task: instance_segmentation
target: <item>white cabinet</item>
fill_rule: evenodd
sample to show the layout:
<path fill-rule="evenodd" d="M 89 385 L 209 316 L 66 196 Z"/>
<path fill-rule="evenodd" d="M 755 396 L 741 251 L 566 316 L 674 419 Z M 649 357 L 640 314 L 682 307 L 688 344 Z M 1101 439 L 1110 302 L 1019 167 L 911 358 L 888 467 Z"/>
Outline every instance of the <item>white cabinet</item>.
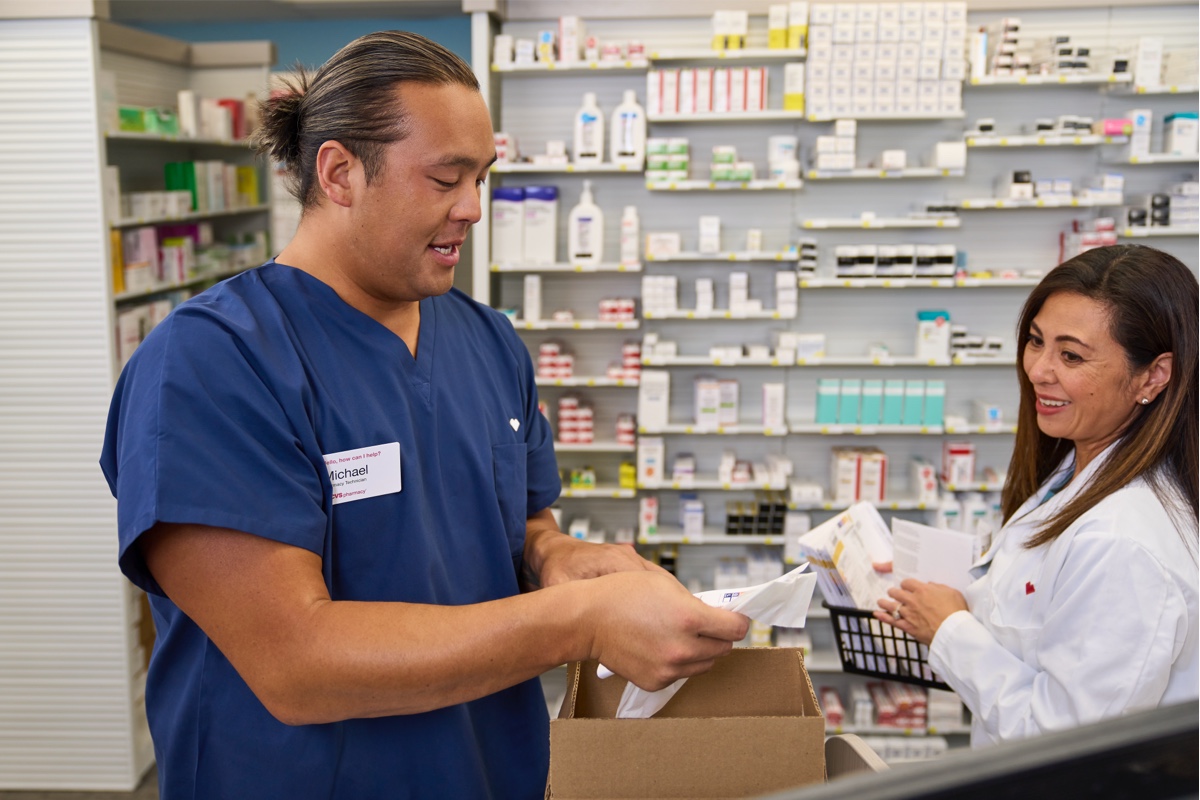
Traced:
<path fill-rule="evenodd" d="M 116 564 L 116 507 L 97 464 L 114 382 L 116 311 L 130 299 L 114 295 L 109 247 L 113 224 L 104 206 L 103 167 L 115 157 L 127 168 L 128 190 L 151 187 L 137 185 L 139 168 L 161 177 L 162 161 L 186 150 L 170 142 L 106 139 L 107 127 L 100 113 L 100 68 L 118 73 L 117 98 L 128 105 L 173 105 L 177 88 L 244 93 L 249 85 L 265 86 L 269 48 L 201 47 L 123 29 L 105 21 L 107 4 L 78 2 L 68 4 L 6 3 L 0 14 L 0 234 L 0 387 L 0 446 L 6 455 L 0 474 L 0 631 L 0 789 L 131 790 L 154 761 L 144 710 L 144 671 L 139 594 L 121 575 Z M 209 68 L 190 61 L 191 52 L 208 59 Z"/>

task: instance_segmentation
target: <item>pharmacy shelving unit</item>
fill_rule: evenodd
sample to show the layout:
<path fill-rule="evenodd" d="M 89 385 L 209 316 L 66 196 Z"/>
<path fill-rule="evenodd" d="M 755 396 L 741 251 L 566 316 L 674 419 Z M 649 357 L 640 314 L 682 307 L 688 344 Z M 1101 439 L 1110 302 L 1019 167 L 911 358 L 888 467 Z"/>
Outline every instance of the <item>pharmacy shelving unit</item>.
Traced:
<path fill-rule="evenodd" d="M 1192 225 L 1179 225 L 1175 226 L 1149 227 L 1125 227 L 1118 230 L 1118 237 L 1132 239 L 1155 238 L 1195 238 L 1200 235 L 1200 226 Z"/>
<path fill-rule="evenodd" d="M 649 556 L 660 546 L 674 549 L 679 577 L 707 587 L 717 561 L 756 548 L 780 548 L 782 537 L 738 537 L 719 534 L 724 500 L 750 500 L 756 486 L 719 486 L 711 479 L 724 449 L 752 462 L 774 453 L 791 458 L 800 477 L 825 485 L 832 446 L 878 445 L 891 459 L 889 500 L 881 511 L 923 519 L 930 511 L 908 499 L 907 464 L 912 455 L 939 462 L 943 442 L 964 440 L 977 444 L 977 464 L 1003 472 L 1012 446 L 1012 425 L 981 431 L 978 426 L 917 430 L 808 429 L 801 421 L 814 419 L 816 380 L 823 377 L 945 380 L 948 415 L 970 419 L 971 400 L 987 399 L 1015 412 L 1013 324 L 1036 275 L 1057 263 L 1059 235 L 1070 220 L 1112 213 L 1099 205 L 1067 204 L 1054 214 L 1036 207 L 982 215 L 955 198 L 989 198 L 984 207 L 995 208 L 995 184 L 1005 171 L 1032 167 L 1036 177 L 1071 177 L 1078 188 L 1126 143 L 1117 137 L 974 138 L 963 174 L 861 170 L 812 177 L 806 156 L 830 126 L 799 111 L 782 111 L 782 80 L 772 71 L 767 111 L 737 115 L 667 114 L 649 117 L 649 135 L 689 139 L 691 176 L 668 187 L 617 174 L 556 172 L 537 175 L 560 186 L 559 241 L 566 241 L 566 214 L 578 199 L 580 177 L 588 177 L 606 220 L 605 252 L 615 252 L 622 207 L 638 206 L 642 233 L 679 231 L 683 253 L 669 258 L 642 258 L 643 275 L 675 275 L 680 282 L 679 312 L 639 311 L 639 332 L 678 342 L 679 355 L 664 359 L 643 352 L 643 370 L 663 369 L 671 376 L 670 426 L 663 430 L 667 470 L 678 453 L 694 454 L 699 479 L 690 487 L 641 487 L 634 497 L 656 496 L 660 502 L 660 533 L 640 545 Z M 617 18 L 573 0 L 550 5 L 529 0 L 479 1 L 473 19 L 473 57 L 498 130 L 509 132 L 530 152 L 540 152 L 546 140 L 571 140 L 571 121 L 584 92 L 594 92 L 607 114 L 631 88 L 645 104 L 645 70 L 689 64 L 763 66 L 779 71 L 782 60 L 765 51 L 764 8 L 751 7 L 751 36 L 741 54 L 712 52 L 709 12 L 666 0 L 645 0 Z M 1154 103 L 1158 118 L 1184 95 L 1147 98 L 1119 79 L 1059 80 L 964 85 L 962 114 L 859 116 L 857 164 L 877 163 L 883 149 L 903 148 L 917 164 L 935 143 L 968 138 L 975 119 L 993 117 L 999 130 L 1017 130 L 1039 118 L 1071 113 L 1101 118 Z M 1196 9 L 1177 5 L 1151 13 L 1130 0 L 1088 9 L 1059 0 L 1037 4 L 1016 0 L 1012 9 L 969 10 L 968 29 L 1004 16 L 1032 14 L 1026 27 L 1051 34 L 1068 29 L 1096 41 L 1124 40 L 1132 30 L 1194 43 Z M 493 34 L 535 39 L 538 31 L 554 28 L 556 15 L 576 14 L 601 42 L 637 40 L 645 44 L 647 64 L 527 69 L 540 79 L 523 80 L 524 72 L 489 69 Z M 967 260 L 958 278 L 835 278 L 832 255 L 836 244 L 955 244 Z M 817 275 L 799 277 L 799 314 L 694 312 L 693 279 L 713 279 L 716 309 L 727 309 L 729 272 L 747 272 L 751 291 L 769 310 L 775 271 L 796 267 L 789 254 L 802 237 L 816 240 L 820 256 Z M 704 178 L 711 146 L 730 145 L 762 171 L 769 135 L 796 134 L 804 157 L 798 187 L 716 187 Z M 1002 337 L 1007 347 L 999 355 L 936 360 L 913 358 L 916 310 L 945 309 L 973 333 Z M 743 404 L 736 431 L 700 434 L 692 427 L 692 379 L 712 374 L 739 379 Z M 766 343 L 777 331 L 825 332 L 830 356 L 787 365 L 772 358 L 717 359 L 707 355 L 712 346 Z M 474 229 L 475 296 L 499 308 L 519 302 L 520 292 L 496 283 L 489 258 L 489 215 L 485 198 L 484 220 Z M 579 311 L 615 291 L 613 276 L 564 276 L 562 303 Z M 564 511 L 592 517 L 592 528 L 633 526 L 637 502 L 601 507 L 586 498 L 568 498 Z M 758 424 L 760 383 L 785 383 L 790 429 L 768 433 Z M 702 542 L 685 541 L 677 517 L 678 496 L 693 491 L 709 505 Z M 863 679 L 841 674 L 827 640 L 807 663 L 820 680 L 842 685 Z M 578 357 L 594 358 L 603 346 L 612 354 L 619 336 L 582 331 L 568 338 Z M 700 215 L 720 215 L 723 239 L 718 253 L 698 254 L 697 220 Z M 614 413 L 633 411 L 632 395 L 614 389 L 591 397 Z M 768 259 L 744 254 L 747 230 L 759 228 Z M 838 508 L 814 503 L 801 509 L 819 523 Z M 507 184 L 536 167 L 505 167 L 498 176 Z M 1147 166 L 1147 181 L 1163 181 Z M 1179 257 L 1196 267 L 1196 253 Z"/>
<path fill-rule="evenodd" d="M 1196 155 L 1186 155 L 1167 153 L 1150 153 L 1137 155 L 1128 155 L 1120 161 L 1114 163 L 1133 166 L 1138 165 L 1183 164 L 1195 165 L 1198 159 Z"/>
<path fill-rule="evenodd" d="M 970 78 L 968 82 L 971 88 L 1002 87 L 1020 86 L 1025 87 L 1052 87 L 1056 88 L 1080 86 L 1087 87 L 1124 85 L 1132 83 L 1132 75 L 1127 73 L 1119 74 L 1102 74 L 1085 73 L 1081 74 L 1041 74 L 1006 76 L 983 76 Z"/>
<path fill-rule="evenodd" d="M 254 157 L 248 142 L 110 131 L 104 137 L 107 163 L 118 168 L 121 174 L 120 192 L 159 190 L 163 188 L 163 164 L 172 161 L 211 159 L 245 165 L 254 164 Z M 247 206 L 147 218 L 114 217 L 110 223 L 111 230 L 122 231 L 137 227 L 169 225 L 192 222 L 205 222 L 212 225 L 215 241 L 226 241 L 259 231 L 268 232 L 271 207 L 265 196 L 269 183 L 264 170 L 258 168 L 258 184 L 263 202 Z M 179 291 L 195 292 L 237 272 L 244 267 L 211 270 L 184 281 L 165 282 L 143 290 L 117 292 L 113 297 L 120 313 Z"/>
<path fill-rule="evenodd" d="M 799 221 L 800 227 L 806 230 L 850 230 L 945 229 L 958 228 L 961 223 L 960 217 L 944 215 L 937 216 L 893 217 L 879 217 L 871 216 L 826 218 L 804 218 Z"/>
<path fill-rule="evenodd" d="M 936 168 L 932 167 L 914 167 L 899 169 L 884 169 L 867 167 L 844 170 L 821 170 L 811 169 L 806 172 L 806 179 L 811 180 L 886 180 L 909 179 L 950 178 L 962 177 L 966 170 Z"/>
<path fill-rule="evenodd" d="M 1046 147 L 1116 145 L 1128 143 L 1128 136 L 1091 134 L 1071 134 L 1042 132 L 1030 134 L 995 134 L 967 133 L 964 138 L 969 148 L 979 147 L 983 148 L 1002 147 Z"/>
<path fill-rule="evenodd" d="M 117 509 L 97 465 L 115 374 L 114 322 L 117 303 L 137 302 L 134 296 L 114 296 L 109 245 L 112 226 L 133 223 L 104 205 L 103 167 L 118 158 L 132 181 L 142 169 L 161 178 L 161 159 L 195 151 L 225 154 L 240 148 L 223 141 L 185 143 L 153 137 L 109 137 L 102 114 L 100 68 L 117 74 L 117 101 L 130 105 L 175 105 L 177 88 L 194 88 L 199 95 L 244 97 L 250 86 L 265 88 L 273 53 L 267 43 L 194 45 L 127 29 L 108 22 L 108 3 L 80 1 L 67 3 L 0 3 L 0 186 L 0 252 L 0 331 L 6 344 L 0 351 L 0 443 L 8 464 L 0 472 L 0 695 L 0 794 L 5 790 L 131 791 L 154 761 L 144 710 L 144 665 L 140 596 L 119 572 L 116 561 Z M 261 209 L 234 220 L 266 218 Z M 131 184 L 124 189 L 159 188 Z"/>

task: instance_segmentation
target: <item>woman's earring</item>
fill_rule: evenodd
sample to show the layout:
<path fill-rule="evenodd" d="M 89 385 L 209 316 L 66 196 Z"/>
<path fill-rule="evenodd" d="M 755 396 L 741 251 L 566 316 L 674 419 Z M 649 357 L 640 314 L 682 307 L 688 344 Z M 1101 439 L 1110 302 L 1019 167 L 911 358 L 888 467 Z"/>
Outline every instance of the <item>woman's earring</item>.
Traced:
<path fill-rule="evenodd" d="M 1141 402 L 1142 405 L 1146 405 L 1150 402 L 1149 398 L 1142 398 L 1140 402 Z"/>

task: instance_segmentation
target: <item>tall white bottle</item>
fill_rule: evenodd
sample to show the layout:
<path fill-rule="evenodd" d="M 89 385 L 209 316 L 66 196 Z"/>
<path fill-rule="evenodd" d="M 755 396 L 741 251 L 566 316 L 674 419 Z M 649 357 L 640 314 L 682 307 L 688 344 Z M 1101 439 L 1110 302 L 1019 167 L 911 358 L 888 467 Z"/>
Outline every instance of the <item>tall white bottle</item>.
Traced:
<path fill-rule="evenodd" d="M 640 169 L 644 166 L 646 141 L 646 117 L 644 109 L 638 104 L 635 90 L 625 90 L 623 102 L 614 109 L 611 119 L 611 133 L 610 142 L 612 163 Z"/>
<path fill-rule="evenodd" d="M 965 528 L 962 523 L 962 507 L 952 492 L 944 492 L 934 513 L 935 518 L 934 527 L 961 531 Z"/>
<path fill-rule="evenodd" d="M 596 164 L 602 162 L 605 135 L 603 115 L 596 103 L 596 93 L 586 92 L 583 98 L 583 104 L 576 113 L 574 127 L 574 161 L 578 164 Z"/>
<path fill-rule="evenodd" d="M 624 208 L 620 229 L 620 263 L 626 265 L 637 264 L 640 260 L 640 224 L 637 207 L 630 204 Z"/>
<path fill-rule="evenodd" d="M 578 204 L 570 211 L 568 221 L 568 256 L 571 263 L 596 264 L 602 261 L 604 232 L 603 213 L 593 200 L 590 180 L 584 180 L 581 198 Z"/>

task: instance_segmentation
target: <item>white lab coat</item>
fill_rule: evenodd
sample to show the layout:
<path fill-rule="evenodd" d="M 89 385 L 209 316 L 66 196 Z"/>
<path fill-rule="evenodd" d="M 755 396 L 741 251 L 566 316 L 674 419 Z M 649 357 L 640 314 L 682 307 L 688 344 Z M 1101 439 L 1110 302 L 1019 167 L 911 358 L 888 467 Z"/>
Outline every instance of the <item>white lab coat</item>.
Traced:
<path fill-rule="evenodd" d="M 1038 501 L 1074 464 L 1070 456 L 1000 532 L 990 551 L 974 566 L 979 578 L 964 592 L 970 611 L 958 611 L 943 622 L 931 643 L 928 663 L 956 691 L 973 714 L 972 747 L 1073 727 L 1126 713 L 1196 699 L 1200 694 L 1197 562 L 1181 536 L 1196 537 L 1195 518 L 1176 523 L 1146 482 L 1140 478 L 1097 504 L 1052 542 L 1028 551 L 1023 546 L 1038 526 L 1083 488 L 1110 452 L 1111 446 L 1059 493 L 1039 507 Z"/>

